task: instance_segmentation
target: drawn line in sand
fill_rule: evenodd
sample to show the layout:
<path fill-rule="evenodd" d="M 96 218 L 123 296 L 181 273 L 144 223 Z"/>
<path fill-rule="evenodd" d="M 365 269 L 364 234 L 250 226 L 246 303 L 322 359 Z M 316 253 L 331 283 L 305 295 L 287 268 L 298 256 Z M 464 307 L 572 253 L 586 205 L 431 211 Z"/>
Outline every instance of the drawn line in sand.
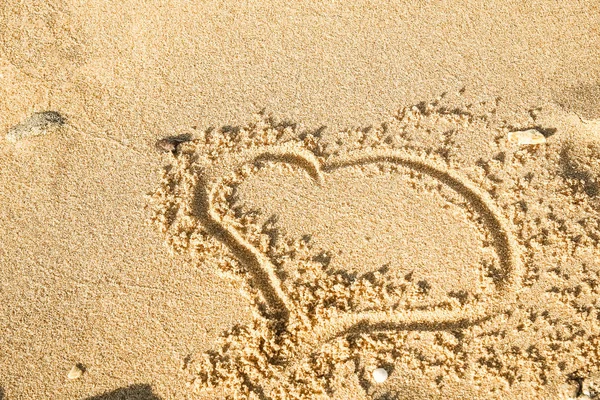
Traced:
<path fill-rule="evenodd" d="M 520 283 L 521 269 L 512 238 L 506 222 L 487 196 L 452 171 L 399 151 L 383 150 L 343 157 L 333 157 L 321 163 L 312 153 L 283 148 L 271 147 L 251 159 L 250 163 L 265 160 L 275 162 L 293 164 L 305 170 L 319 185 L 323 185 L 323 174 L 342 168 L 384 162 L 394 163 L 428 175 L 440 181 L 461 195 L 482 215 L 493 238 L 495 247 L 501 262 L 502 272 L 498 279 L 494 297 L 475 307 L 465 307 L 454 310 L 436 310 L 432 311 L 420 310 L 385 312 L 366 312 L 342 315 L 329 321 L 323 321 L 321 326 L 315 331 L 321 342 L 340 335 L 347 331 L 363 331 L 414 330 L 421 326 L 427 330 L 436 330 L 472 324 L 487 318 L 504 310 L 512 300 Z M 284 323 L 293 306 L 284 290 L 276 268 L 270 260 L 243 237 L 236 228 L 223 221 L 213 207 L 217 185 L 213 185 L 209 191 L 207 199 L 196 198 L 194 203 L 200 206 L 198 216 L 207 222 L 211 232 L 231 249 L 234 254 L 246 265 L 253 276 L 254 283 L 262 293 L 270 309 L 280 311 L 277 315 L 281 316 Z M 325 331 L 329 336 L 332 331 L 337 333 L 325 338 Z M 199 195 L 204 190 L 199 186 Z"/>

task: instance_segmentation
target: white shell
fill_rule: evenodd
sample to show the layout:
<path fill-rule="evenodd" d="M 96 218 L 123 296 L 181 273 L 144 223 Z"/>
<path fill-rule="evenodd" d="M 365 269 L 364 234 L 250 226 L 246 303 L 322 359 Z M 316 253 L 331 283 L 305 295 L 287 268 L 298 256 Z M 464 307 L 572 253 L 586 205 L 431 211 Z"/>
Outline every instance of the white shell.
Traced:
<path fill-rule="evenodd" d="M 77 365 L 74 365 L 68 374 L 68 379 L 72 380 L 80 378 L 83 374 L 83 370 Z"/>
<path fill-rule="evenodd" d="M 523 145 L 534 145 L 546 143 L 546 138 L 540 132 L 535 129 L 528 129 L 530 130 L 510 132 L 508 134 L 508 142 Z"/>
<path fill-rule="evenodd" d="M 383 368 L 378 368 L 373 371 L 373 377 L 374 381 L 378 383 L 382 383 L 386 381 L 388 377 L 388 372 Z"/>

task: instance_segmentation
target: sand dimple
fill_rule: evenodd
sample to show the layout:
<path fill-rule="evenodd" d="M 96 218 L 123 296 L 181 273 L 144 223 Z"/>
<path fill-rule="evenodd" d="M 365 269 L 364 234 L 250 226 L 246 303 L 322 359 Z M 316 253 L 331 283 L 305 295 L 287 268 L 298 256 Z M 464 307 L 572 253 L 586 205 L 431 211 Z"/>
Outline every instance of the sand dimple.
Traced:
<path fill-rule="evenodd" d="M 420 396 L 505 398 L 509 396 L 556 397 L 559 386 L 595 374 L 599 368 L 600 328 L 598 247 L 600 231 L 594 197 L 574 175 L 590 165 L 556 135 L 545 145 L 516 150 L 507 139 L 511 126 L 494 119 L 494 112 L 477 115 L 424 104 L 403 110 L 376 129 L 343 132 L 328 142 L 261 117 L 245 127 L 206 132 L 203 137 L 180 145 L 155 195 L 153 219 L 173 250 L 192 254 L 202 268 L 214 268 L 237 280 L 256 311 L 252 324 L 234 327 L 222 337 L 218 349 L 189 364 L 194 388 L 208 390 L 218 387 L 232 398 L 314 399 L 332 397 L 339 387 L 338 374 L 350 372 L 362 397 L 406 398 L 408 381 L 419 385 Z M 491 139 L 481 154 L 493 154 L 474 163 L 458 157 L 447 139 L 449 131 L 458 144 L 461 135 L 484 135 Z M 373 387 L 371 372 L 383 366 L 391 375 L 382 387 Z M 418 136 L 440 137 L 438 146 L 432 138 L 426 145 Z M 595 177 L 587 169 L 588 187 Z"/>

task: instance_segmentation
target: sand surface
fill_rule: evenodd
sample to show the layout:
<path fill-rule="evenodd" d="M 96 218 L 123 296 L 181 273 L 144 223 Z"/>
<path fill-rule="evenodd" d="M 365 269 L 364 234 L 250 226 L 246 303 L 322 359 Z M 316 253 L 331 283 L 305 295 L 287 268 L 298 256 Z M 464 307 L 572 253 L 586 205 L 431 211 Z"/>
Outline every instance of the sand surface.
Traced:
<path fill-rule="evenodd" d="M 539 399 L 600 397 L 600 6 L 594 1 L 393 3 L 373 2 L 304 2 L 7 0 L 0 3 L 0 399 L 348 399 Z M 527 130 L 542 136 L 544 144 L 521 145 L 507 139 Z M 187 139 L 172 152 L 155 149 L 156 140 L 181 135 Z M 375 383 L 371 372 L 381 366 L 390 373 L 386 382 Z"/>

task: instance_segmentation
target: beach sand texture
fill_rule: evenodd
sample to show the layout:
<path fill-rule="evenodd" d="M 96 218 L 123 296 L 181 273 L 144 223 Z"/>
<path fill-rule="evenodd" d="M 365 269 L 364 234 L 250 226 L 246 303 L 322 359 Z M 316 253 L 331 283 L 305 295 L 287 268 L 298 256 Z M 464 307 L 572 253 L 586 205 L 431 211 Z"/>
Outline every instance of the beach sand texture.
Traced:
<path fill-rule="evenodd" d="M 0 4 L 0 394 L 2 400 L 48 398 L 81 399 L 404 399 L 441 398 L 530 399 L 600 397 L 600 34 L 600 7 L 594 2 L 446 2 L 442 4 L 305 2 L 255 2 L 10 0 Z M 390 374 L 385 382 L 375 383 L 372 372 L 382 367 Z"/>

